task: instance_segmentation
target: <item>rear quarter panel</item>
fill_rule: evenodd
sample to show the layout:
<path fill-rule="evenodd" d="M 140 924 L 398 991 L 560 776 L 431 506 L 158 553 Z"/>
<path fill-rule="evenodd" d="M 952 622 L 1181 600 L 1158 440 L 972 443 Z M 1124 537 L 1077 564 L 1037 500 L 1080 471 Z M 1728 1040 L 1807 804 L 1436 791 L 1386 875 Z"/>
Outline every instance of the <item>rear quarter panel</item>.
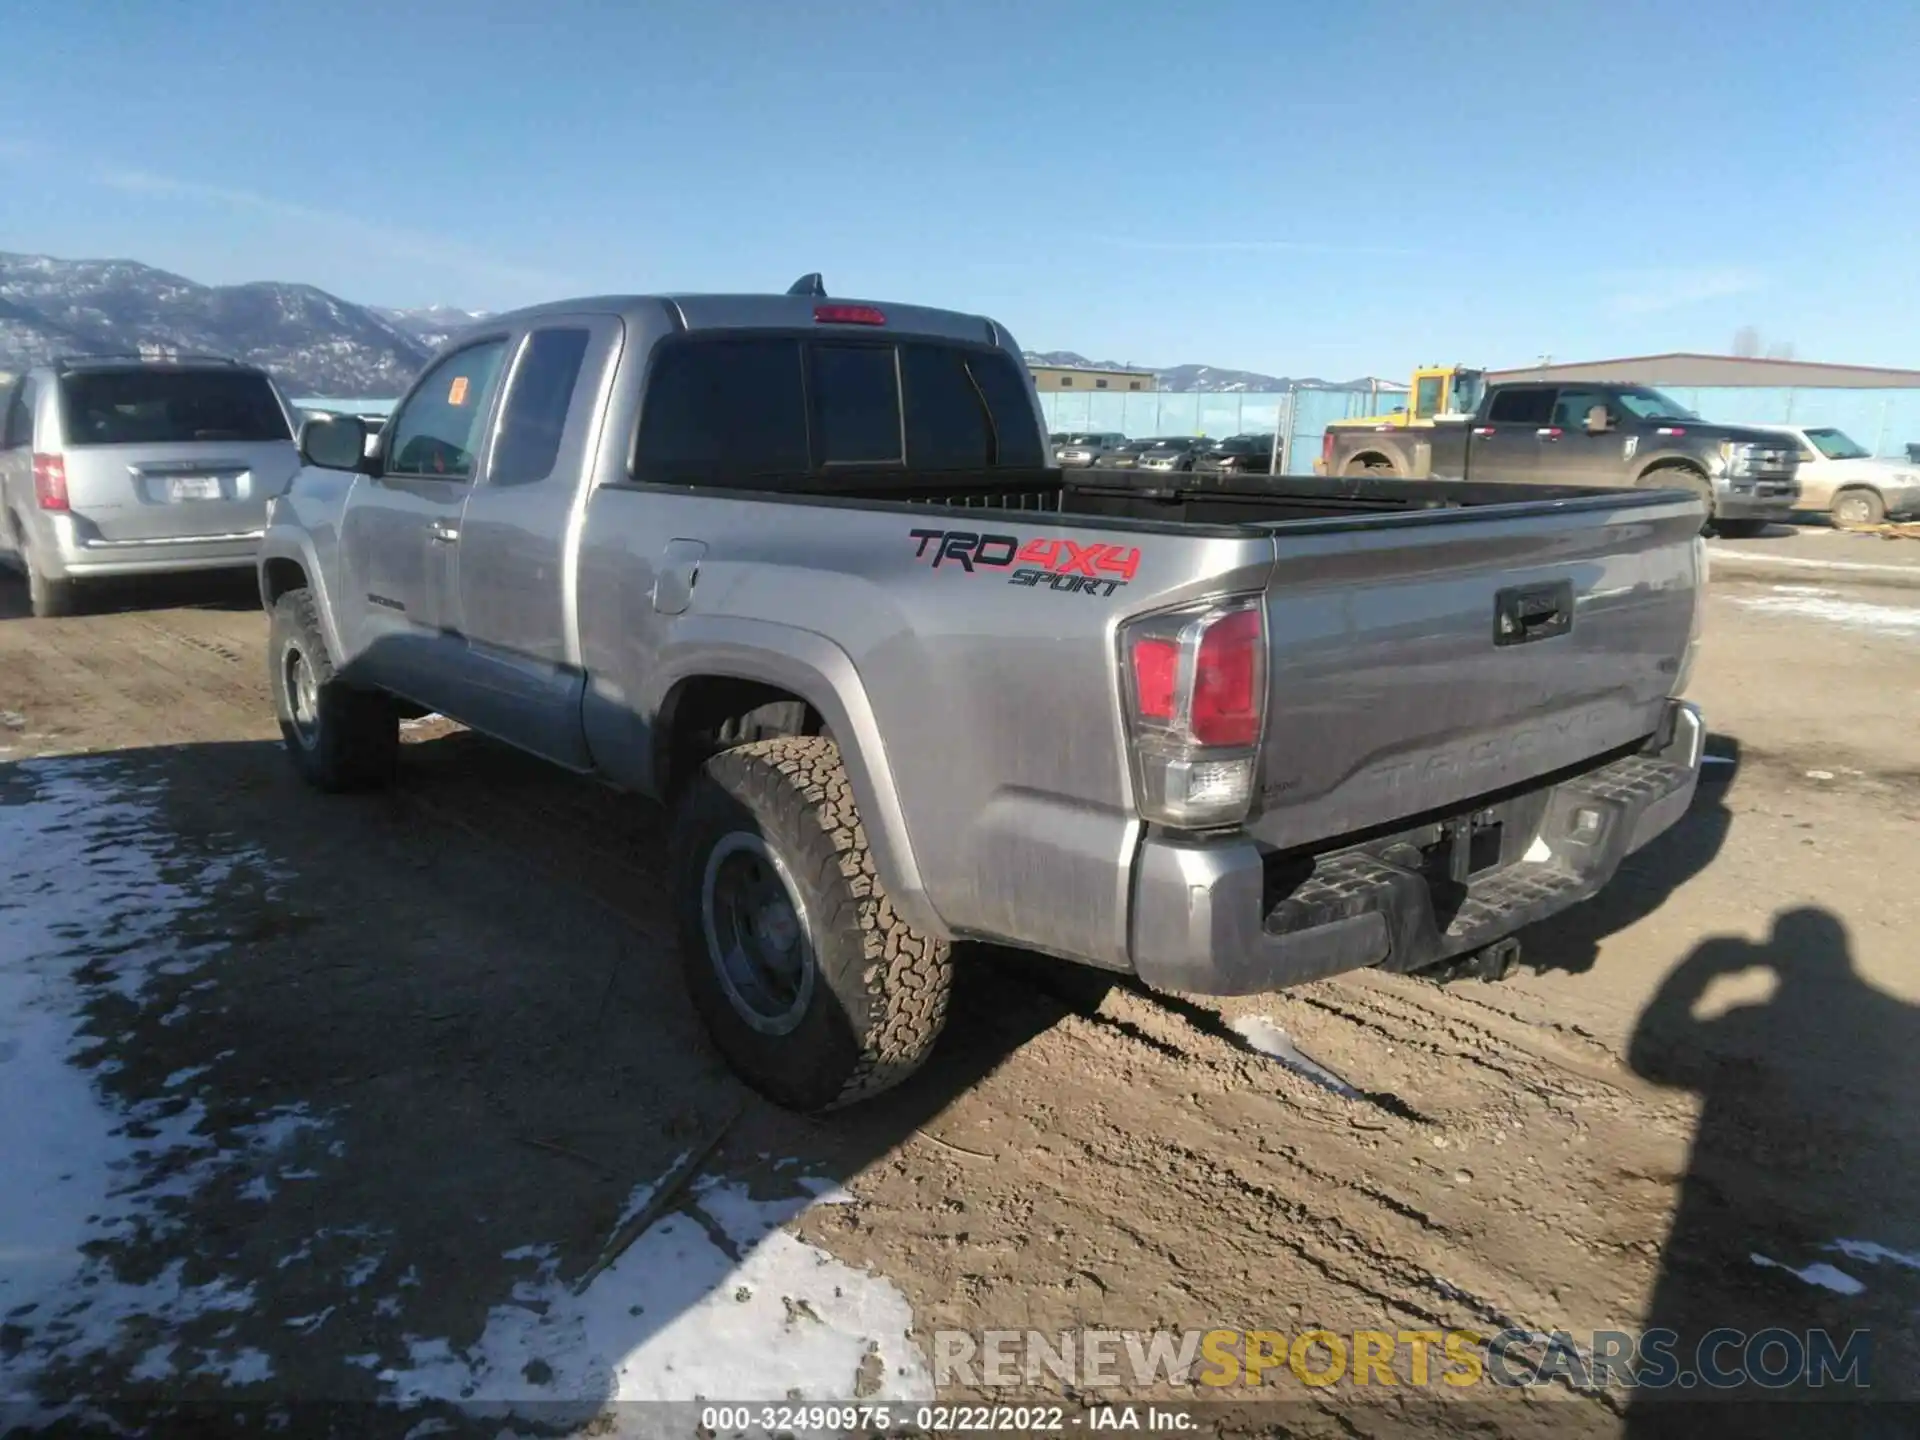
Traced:
<path fill-rule="evenodd" d="M 653 720 L 677 684 L 693 674 L 733 674 L 776 682 L 813 702 L 842 744 L 883 877 L 909 914 L 938 933 L 998 937 L 1124 967 L 1129 864 L 1138 833 L 1117 692 L 1116 627 L 1127 615 L 1227 589 L 1260 590 L 1271 567 L 1271 539 L 1176 536 L 999 512 L 975 518 L 904 505 L 882 509 L 617 486 L 598 490 L 590 501 L 580 559 L 581 636 L 593 707 L 626 720 L 590 722 L 598 760 L 648 789 Z M 707 545 L 687 612 L 657 615 L 651 598 L 660 551 L 670 537 Z M 1100 582 L 1082 585 L 1083 573 L 1030 583 L 1018 555 L 1036 542 L 1072 542 L 1053 556 L 1088 555 L 1095 545 L 1117 566 L 1133 551 L 1131 579 L 1088 560 Z"/>

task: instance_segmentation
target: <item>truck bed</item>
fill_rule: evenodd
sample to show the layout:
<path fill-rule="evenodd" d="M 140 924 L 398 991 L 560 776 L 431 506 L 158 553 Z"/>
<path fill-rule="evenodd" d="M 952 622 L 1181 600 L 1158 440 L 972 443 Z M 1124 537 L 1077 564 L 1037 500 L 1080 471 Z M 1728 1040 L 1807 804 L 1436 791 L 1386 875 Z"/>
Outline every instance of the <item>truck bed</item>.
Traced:
<path fill-rule="evenodd" d="M 1544 484 L 1505 484 L 1356 477 L 1176 475 L 1150 487 L 1135 480 L 1105 481 L 1055 470 L 958 473 L 951 476 L 884 470 L 826 479 L 816 476 L 758 477 L 751 484 L 751 493 L 785 495 L 869 507 L 890 502 L 908 505 L 1062 514 L 1157 525 L 1201 526 L 1244 533 L 1282 523 L 1309 521 L 1362 522 L 1385 516 L 1495 506 L 1518 507 L 1579 502 L 1598 508 L 1615 508 L 1655 496 L 1611 488 Z"/>

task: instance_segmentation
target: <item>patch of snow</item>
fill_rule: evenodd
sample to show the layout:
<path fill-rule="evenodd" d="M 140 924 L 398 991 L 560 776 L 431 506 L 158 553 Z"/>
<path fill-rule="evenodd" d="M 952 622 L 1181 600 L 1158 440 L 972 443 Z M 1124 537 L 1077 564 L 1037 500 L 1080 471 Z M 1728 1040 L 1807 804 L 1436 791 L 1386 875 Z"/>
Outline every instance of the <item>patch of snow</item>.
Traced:
<path fill-rule="evenodd" d="M 1754 1265 L 1782 1270 L 1808 1284 L 1824 1288 L 1842 1295 L 1858 1295 L 1866 1290 L 1864 1284 L 1825 1262 L 1818 1262 L 1803 1268 L 1797 1268 L 1774 1260 L 1758 1252 L 1751 1252 L 1749 1258 Z"/>
<path fill-rule="evenodd" d="M 1920 637 L 1920 607 L 1887 605 L 1835 598 L 1828 594 L 1806 594 L 1792 587 L 1776 587 L 1776 593 L 1757 597 L 1735 596 L 1735 602 L 1750 610 L 1816 620 L 1861 633 L 1876 633 L 1898 638 Z"/>
<path fill-rule="evenodd" d="M 1898 1251 L 1875 1242 L 1846 1239 L 1830 1242 L 1826 1248 L 1842 1254 L 1849 1259 L 1869 1264 L 1889 1263 L 1907 1269 L 1920 1270 L 1920 1253 Z"/>
<path fill-rule="evenodd" d="M 709 1178 L 692 1186 L 692 1199 L 735 1253 L 728 1253 L 698 1220 L 675 1213 L 654 1224 L 578 1296 L 561 1276 L 551 1247 L 528 1247 L 515 1254 L 535 1267 L 506 1304 L 495 1305 L 478 1340 L 457 1349 L 447 1338 L 408 1336 L 409 1364 L 380 1372 L 394 1400 L 444 1400 L 493 1411 L 572 1398 L 596 1409 L 601 1403 L 724 1396 L 731 1400 L 845 1400 L 902 1401 L 932 1398 L 931 1375 L 910 1338 L 912 1309 L 894 1285 L 794 1238 L 781 1227 L 815 1203 L 845 1203 L 832 1181 L 810 1180 L 807 1194 L 773 1201 L 754 1199 L 742 1184 Z"/>
<path fill-rule="evenodd" d="M 107 992 L 144 1004 L 157 977 L 189 974 L 221 945 L 182 945 L 169 934 L 181 919 L 202 908 L 233 867 L 181 854 L 155 817 L 154 789 L 125 782 L 112 762 L 41 759 L 14 766 L 0 801 L 0 1095 L 17 1097 L 0 1108 L 0 1306 L 18 1340 L 0 1352 L 0 1402 L 32 1402 L 35 1375 L 51 1361 L 77 1362 L 124 1344 L 135 1329 L 173 1331 L 199 1315 L 251 1308 L 252 1290 L 220 1278 L 189 1286 L 179 1260 L 140 1284 L 121 1279 L 100 1243 L 164 1235 L 180 1223 L 171 1204 L 237 1163 L 204 1132 L 206 1109 L 179 1091 L 194 1075 L 176 1071 L 161 1097 L 128 1106 L 103 1087 L 119 1066 L 99 1055 L 88 1005 Z M 154 1378 L 186 1370 L 249 1385 L 272 1373 L 264 1354 L 225 1355 L 158 1345 L 138 1357 L 135 1375 Z"/>
<path fill-rule="evenodd" d="M 1361 1099 L 1360 1091 L 1298 1049 L 1278 1024 L 1266 1016 L 1235 1017 L 1229 1021 L 1230 1027 L 1244 1039 L 1249 1046 L 1317 1084 L 1344 1098 Z"/>

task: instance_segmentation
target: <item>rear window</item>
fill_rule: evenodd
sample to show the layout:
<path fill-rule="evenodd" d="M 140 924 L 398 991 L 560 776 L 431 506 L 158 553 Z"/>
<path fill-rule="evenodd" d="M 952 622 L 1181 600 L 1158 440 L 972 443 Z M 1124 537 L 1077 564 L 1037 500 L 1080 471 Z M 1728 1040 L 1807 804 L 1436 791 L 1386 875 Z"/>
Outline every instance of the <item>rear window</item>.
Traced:
<path fill-rule="evenodd" d="M 925 342 L 861 343 L 790 337 L 746 337 L 669 342 L 658 351 L 651 370 L 635 453 L 635 475 L 669 483 L 723 483 L 728 478 L 806 473 L 825 468 L 870 465 L 937 471 L 996 466 L 1040 469 L 1047 463 L 1023 373 L 1002 353 Z"/>
<path fill-rule="evenodd" d="M 901 401 L 894 346 L 813 345 L 812 352 L 812 392 L 819 457 L 827 464 L 902 464 Z"/>
<path fill-rule="evenodd" d="M 285 416 L 266 377 L 255 371 L 183 370 L 153 367 L 120 371 L 66 373 L 59 381 L 65 421 L 65 442 L 69 446 L 211 442 L 289 441 L 292 437 Z"/>

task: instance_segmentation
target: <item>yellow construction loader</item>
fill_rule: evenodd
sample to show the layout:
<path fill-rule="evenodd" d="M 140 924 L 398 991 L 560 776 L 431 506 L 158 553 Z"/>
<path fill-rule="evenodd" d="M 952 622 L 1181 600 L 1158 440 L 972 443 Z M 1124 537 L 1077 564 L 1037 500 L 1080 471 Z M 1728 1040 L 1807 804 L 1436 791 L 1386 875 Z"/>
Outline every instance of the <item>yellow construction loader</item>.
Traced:
<path fill-rule="evenodd" d="M 1336 427 L 1378 427 L 1384 425 L 1399 427 L 1431 425 L 1437 416 L 1457 416 L 1471 413 L 1477 406 L 1485 381 L 1484 371 L 1458 366 L 1420 367 L 1413 371 L 1409 395 L 1412 404 L 1398 407 L 1389 413 L 1331 422 Z"/>

